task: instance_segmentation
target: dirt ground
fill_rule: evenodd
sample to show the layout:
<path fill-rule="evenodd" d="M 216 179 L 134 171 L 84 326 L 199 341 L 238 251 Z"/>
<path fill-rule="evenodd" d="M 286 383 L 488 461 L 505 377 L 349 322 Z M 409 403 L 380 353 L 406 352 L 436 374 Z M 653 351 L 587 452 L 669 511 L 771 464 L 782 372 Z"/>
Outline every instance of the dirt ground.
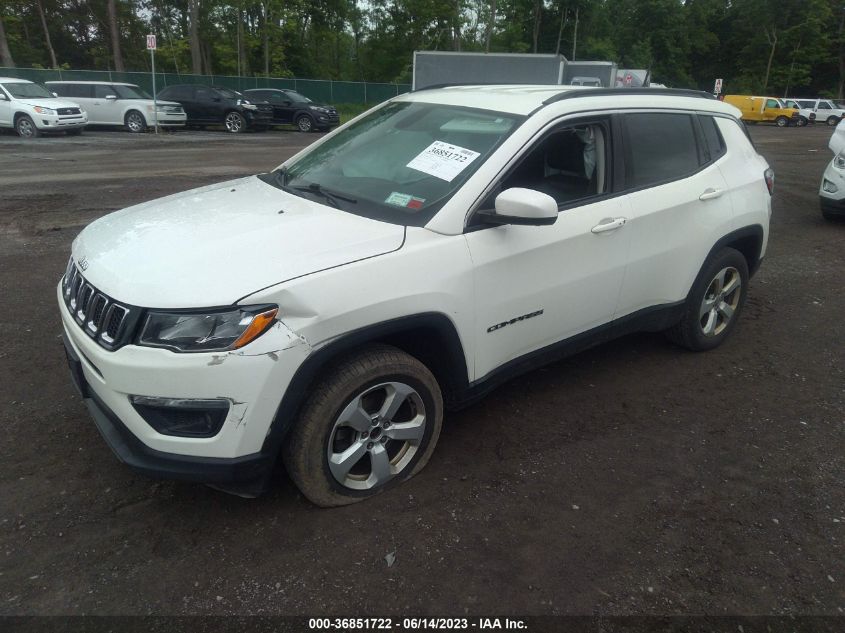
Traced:
<path fill-rule="evenodd" d="M 317 136 L 284 131 L 232 136 L 214 132 L 135 137 L 119 131 L 86 132 L 84 136 L 23 142 L 8 134 L 0 136 L 0 377 L 0 614 L 257 614 L 410 615 L 841 614 L 845 612 L 845 325 L 845 222 L 824 222 L 818 209 L 817 190 L 829 153 L 830 128 L 780 129 L 756 125 L 750 133 L 777 173 L 770 247 L 734 337 L 718 350 L 698 355 L 675 348 L 658 335 L 636 335 L 605 345 L 510 382 L 470 409 L 448 416 L 436 453 L 424 473 L 392 492 L 351 507 L 321 511 L 304 500 L 282 474 L 271 494 L 256 500 L 241 499 L 198 485 L 151 480 L 135 475 L 113 458 L 71 385 L 59 339 L 60 325 L 54 292 L 73 239 L 85 224 L 109 211 L 196 186 L 270 169 Z"/>

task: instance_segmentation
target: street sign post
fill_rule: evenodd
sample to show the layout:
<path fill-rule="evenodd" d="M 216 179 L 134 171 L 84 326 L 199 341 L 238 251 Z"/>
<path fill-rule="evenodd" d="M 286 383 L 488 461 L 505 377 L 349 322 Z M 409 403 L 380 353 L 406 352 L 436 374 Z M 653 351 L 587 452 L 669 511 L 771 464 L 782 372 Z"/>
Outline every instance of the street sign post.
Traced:
<path fill-rule="evenodd" d="M 156 89 L 155 64 L 155 51 L 157 47 L 156 36 L 155 34 L 147 34 L 147 48 L 150 52 L 151 58 L 152 83 L 154 107 L 154 126 L 155 134 L 158 134 L 157 102 Z"/>
<path fill-rule="evenodd" d="M 723 79 L 718 77 L 715 81 L 714 90 L 714 94 L 721 94 L 722 89 Z"/>

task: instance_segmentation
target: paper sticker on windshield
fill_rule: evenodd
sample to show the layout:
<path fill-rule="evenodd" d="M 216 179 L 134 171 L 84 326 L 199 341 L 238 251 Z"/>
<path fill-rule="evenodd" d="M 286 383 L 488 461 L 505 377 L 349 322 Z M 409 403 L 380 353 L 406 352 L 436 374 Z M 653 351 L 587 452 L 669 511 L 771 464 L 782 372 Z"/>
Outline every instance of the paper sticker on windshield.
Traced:
<path fill-rule="evenodd" d="M 392 192 L 385 201 L 384 203 L 411 209 L 421 209 L 426 199 L 413 196 L 408 194 L 404 194 L 397 192 Z"/>
<path fill-rule="evenodd" d="M 445 181 L 450 182 L 458 175 L 473 161 L 481 154 L 471 150 L 440 141 L 435 141 L 408 163 L 407 167 L 429 174 Z"/>

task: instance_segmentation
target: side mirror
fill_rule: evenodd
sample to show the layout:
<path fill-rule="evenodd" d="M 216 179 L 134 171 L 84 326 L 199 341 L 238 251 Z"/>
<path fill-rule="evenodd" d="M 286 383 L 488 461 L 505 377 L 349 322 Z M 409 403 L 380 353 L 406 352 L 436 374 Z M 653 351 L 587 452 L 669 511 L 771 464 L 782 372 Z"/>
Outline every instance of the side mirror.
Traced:
<path fill-rule="evenodd" d="M 1 93 L 0 94 L 0 101 L 7 101 L 9 100 L 7 96 L 5 94 Z"/>
<path fill-rule="evenodd" d="M 486 223 L 498 225 L 510 224 L 536 226 L 551 225 L 556 222 L 558 215 L 558 206 L 556 202 L 551 196 L 535 190 L 522 188 L 510 188 L 500 193 L 495 200 L 495 212 L 483 212 L 479 214 Z"/>
<path fill-rule="evenodd" d="M 106 101 L 107 100 L 116 100 L 117 98 L 117 96 L 113 94 L 109 94 L 105 96 Z"/>

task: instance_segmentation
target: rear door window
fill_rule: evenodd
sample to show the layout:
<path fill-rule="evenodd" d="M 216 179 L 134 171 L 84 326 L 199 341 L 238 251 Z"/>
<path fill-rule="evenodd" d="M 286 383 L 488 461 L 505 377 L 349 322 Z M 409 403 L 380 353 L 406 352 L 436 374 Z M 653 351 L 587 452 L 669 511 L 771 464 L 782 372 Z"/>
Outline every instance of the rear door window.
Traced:
<path fill-rule="evenodd" d="M 692 115 L 679 113 L 632 113 L 623 115 L 623 126 L 625 137 L 625 180 L 627 188 L 641 188 L 682 178 L 698 170 L 700 165 L 700 154 Z"/>
<path fill-rule="evenodd" d="M 93 94 L 93 86 L 90 84 L 53 84 L 48 86 L 49 89 L 62 97 L 75 98 L 91 98 Z"/>

